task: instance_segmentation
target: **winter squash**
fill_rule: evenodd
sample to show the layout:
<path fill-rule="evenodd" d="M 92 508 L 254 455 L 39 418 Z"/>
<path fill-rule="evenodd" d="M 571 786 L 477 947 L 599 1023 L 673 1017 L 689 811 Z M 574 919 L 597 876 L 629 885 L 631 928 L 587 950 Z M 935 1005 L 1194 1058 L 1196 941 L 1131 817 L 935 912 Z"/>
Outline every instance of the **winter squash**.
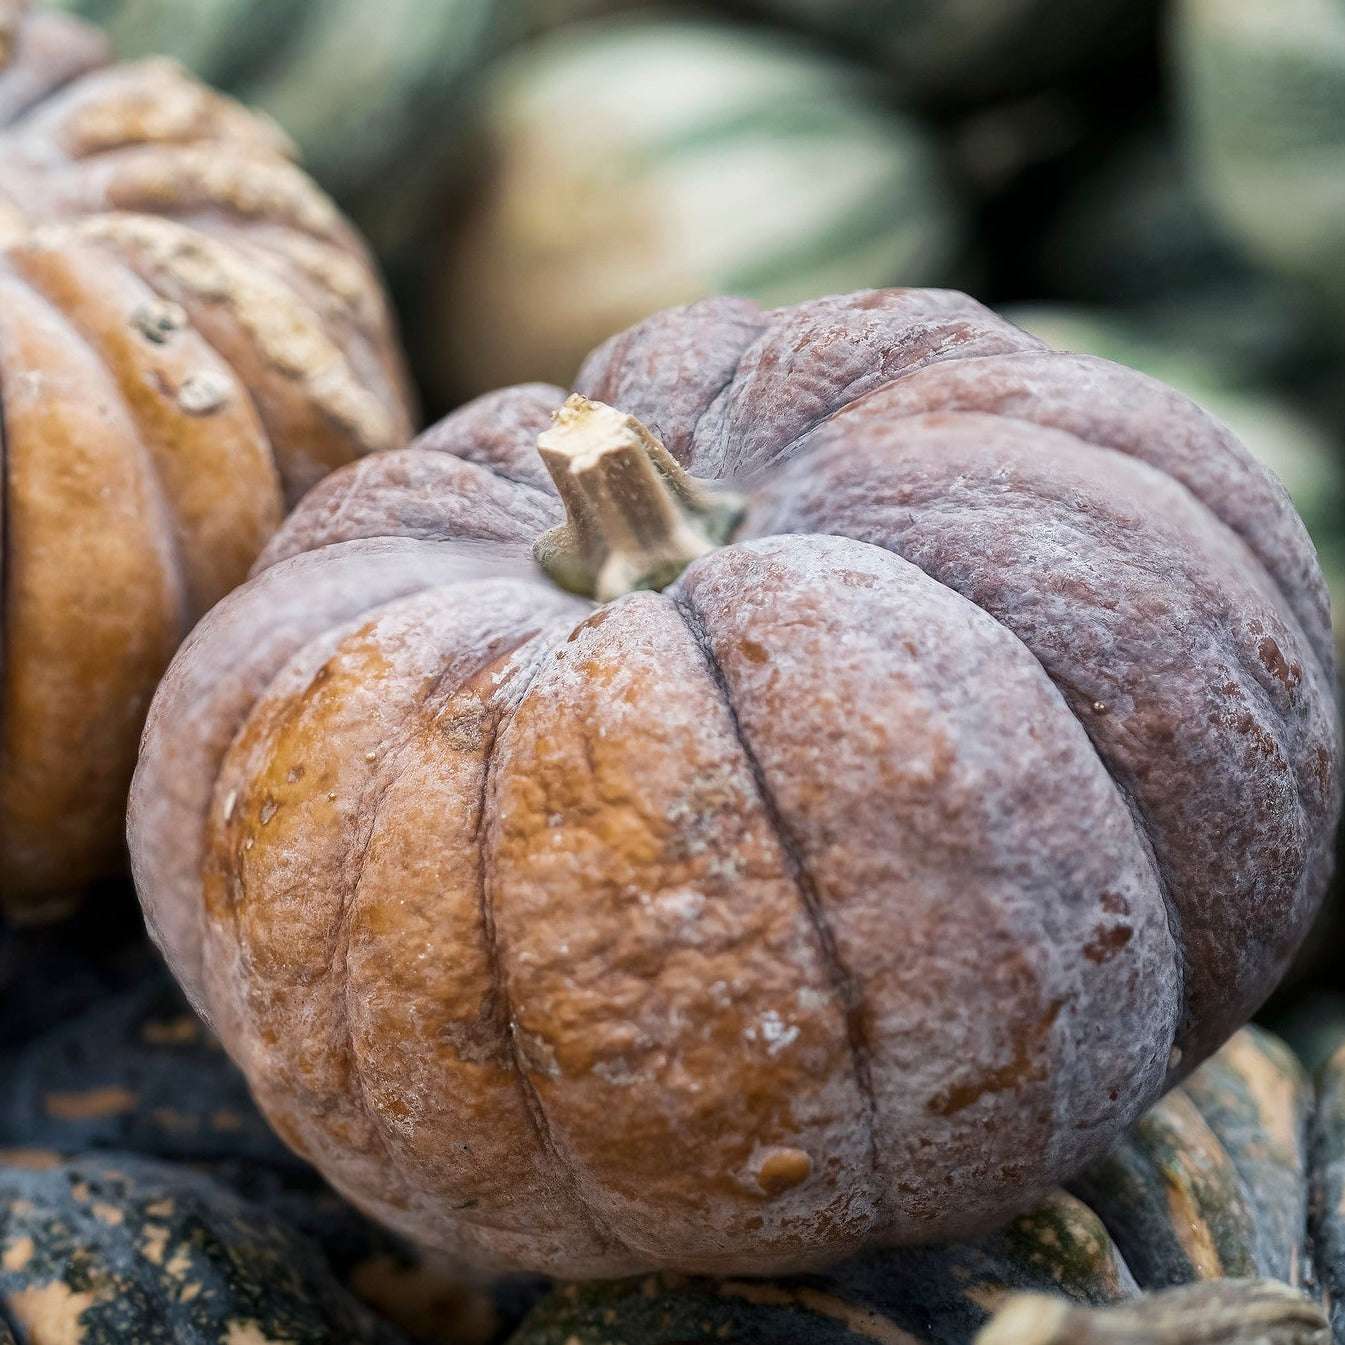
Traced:
<path fill-rule="evenodd" d="M 201 1174 L 125 1154 L 89 1155 L 64 1163 L 40 1153 L 12 1153 L 0 1158 L 0 1320 L 13 1323 L 21 1340 L 111 1345 L 115 1342 L 226 1341 L 236 1345 L 273 1340 L 308 1345 L 337 1340 L 369 1345 L 405 1345 L 404 1338 L 353 1299 L 336 1280 L 321 1253 L 292 1230 Z"/>
<path fill-rule="evenodd" d="M 365 452 L 404 443 L 410 421 L 399 358 L 382 294 L 357 237 L 290 160 L 280 134 L 163 61 L 107 66 L 101 37 L 70 18 L 25 12 L 8 0 L 0 6 L 0 391 L 4 422 L 4 654 L 0 744 L 0 900 L 14 914 L 32 916 L 121 865 L 124 802 L 141 723 L 154 684 L 191 622 L 239 581 L 292 500 L 329 469 Z"/>
<path fill-rule="evenodd" d="M 868 291 L 771 311 L 723 298 L 660 314 L 595 351 L 564 408 L 559 388 L 514 387 L 462 408 L 407 450 L 370 457 L 320 484 L 267 548 L 252 579 L 200 624 L 164 679 L 149 719 L 129 809 L 133 871 L 152 932 L 281 1134 L 361 1207 L 415 1238 L 476 1259 L 579 1277 L 651 1270 L 762 1273 L 801 1269 L 877 1242 L 914 1243 L 974 1234 L 1012 1217 L 1098 1154 L 1163 1091 L 1216 1049 L 1270 991 L 1314 913 L 1326 874 L 1339 778 L 1330 616 L 1312 545 L 1282 489 L 1222 427 L 1177 393 L 1122 366 L 1059 352 L 951 291 Z"/>
<path fill-rule="evenodd" d="M 65 949 L 29 947 L 28 965 L 5 986 L 7 1021 L 11 989 L 37 994 L 37 982 L 47 983 L 47 1001 L 58 1017 L 0 1054 L 0 1152 L 46 1153 L 64 1160 L 98 1151 L 190 1165 L 319 1248 L 341 1284 L 416 1341 L 434 1345 L 479 1345 L 516 1322 L 539 1293 L 535 1282 L 516 1279 L 487 1282 L 418 1252 L 347 1205 L 275 1137 L 250 1099 L 243 1079 L 183 999 L 167 972 L 142 941 L 135 973 L 122 986 L 104 989 L 81 1013 L 62 1012 L 70 996 L 59 989 L 58 976 L 87 961 L 106 968 L 79 947 L 68 928 Z M 55 943 L 50 926 L 20 934 L 29 943 Z M 130 969 L 133 950 L 127 947 L 116 960 Z"/>
<path fill-rule="evenodd" d="M 767 32 L 685 19 L 626 18 L 571 26 L 539 40 L 497 68 L 485 93 L 486 168 L 478 202 L 442 249 L 441 296 L 433 308 L 427 340 L 440 352 L 436 380 L 447 392 L 470 395 L 529 378 L 569 382 L 590 347 L 657 309 L 716 293 L 743 294 L 766 303 L 783 303 L 862 285 L 941 280 L 957 244 L 957 224 L 932 140 L 917 124 L 883 108 L 859 71 Z"/>
<path fill-rule="evenodd" d="M 1212 209 L 1228 234 L 1262 264 L 1314 283 L 1335 313 L 1345 301 L 1345 272 L 1342 268 L 1341 182 L 1345 159 L 1345 16 L 1338 6 L 1310 0 L 1288 0 L 1269 7 L 1252 0 L 1183 0 L 1174 8 L 1173 50 L 1189 151 Z"/>
<path fill-rule="evenodd" d="M 1098 62 L 1101 56 L 1131 47 L 1153 6 L 1146 0 L 1130 5 L 1118 0 L 970 0 L 957 4 L 934 0 L 756 0 L 767 13 L 832 36 L 888 71 L 903 98 L 941 104 L 961 104 L 1025 90 Z"/>
<path fill-rule="evenodd" d="M 727 1340 L 744 1345 L 788 1340 L 799 1345 L 854 1345 L 867 1341 L 920 1345 L 1038 1345 L 1035 1335 L 1010 1331 L 1026 1310 L 1010 1303 L 1017 1294 L 1042 1295 L 1037 1315 L 1123 1304 L 1129 1313 L 1149 1313 L 1147 1291 L 1179 1285 L 1279 1281 L 1290 1312 L 1309 1311 L 1321 1325 L 1320 1310 L 1302 1298 L 1308 1197 L 1306 1139 L 1313 1090 L 1282 1043 L 1249 1028 L 1153 1109 L 1126 1140 L 1120 1154 L 1103 1162 L 1081 1185 L 1095 1187 L 1091 1201 L 1057 1190 L 1041 1207 L 988 1237 L 942 1247 L 873 1251 L 823 1272 L 764 1281 L 664 1276 L 560 1287 L 532 1311 L 509 1345 L 600 1345 L 616 1339 L 634 1345 L 680 1345 Z M 1119 1166 L 1127 1180 L 1112 1180 Z"/>

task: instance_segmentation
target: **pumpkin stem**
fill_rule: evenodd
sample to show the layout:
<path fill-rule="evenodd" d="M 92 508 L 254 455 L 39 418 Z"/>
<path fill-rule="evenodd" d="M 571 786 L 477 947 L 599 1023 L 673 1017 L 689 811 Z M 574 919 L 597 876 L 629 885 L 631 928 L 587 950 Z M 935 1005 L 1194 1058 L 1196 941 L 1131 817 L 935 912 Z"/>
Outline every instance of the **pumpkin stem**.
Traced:
<path fill-rule="evenodd" d="M 634 590 L 662 589 L 673 582 L 692 561 L 726 542 L 743 514 L 739 498 L 715 491 L 686 473 L 661 442 L 639 419 L 574 393 L 554 415 L 552 427 L 539 436 L 538 448 L 565 506 L 568 521 L 540 537 L 533 548 L 536 559 L 556 583 L 569 590 L 604 602 Z"/>
<path fill-rule="evenodd" d="M 1086 1307 L 1058 1297 L 1032 1293 L 1013 1295 L 978 1334 L 974 1345 L 1312 1345 L 1328 1345 L 1328 1322 L 1320 1307 L 1290 1285 L 1269 1280 L 1235 1279 L 1189 1284 L 1100 1308 Z"/>

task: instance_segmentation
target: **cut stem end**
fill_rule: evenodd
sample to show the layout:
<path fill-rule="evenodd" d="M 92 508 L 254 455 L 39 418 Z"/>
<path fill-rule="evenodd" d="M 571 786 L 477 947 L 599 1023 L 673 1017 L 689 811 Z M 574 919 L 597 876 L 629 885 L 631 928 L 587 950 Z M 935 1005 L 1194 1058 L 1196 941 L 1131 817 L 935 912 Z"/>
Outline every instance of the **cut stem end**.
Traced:
<path fill-rule="evenodd" d="M 692 561 L 726 543 L 742 516 L 741 499 L 715 490 L 689 476 L 660 441 L 639 419 L 574 393 L 555 414 L 552 426 L 539 437 L 538 448 L 566 508 L 567 522 L 541 536 L 533 548 L 538 561 L 555 582 L 570 591 L 604 601 L 641 589 L 661 589 L 672 583 Z"/>

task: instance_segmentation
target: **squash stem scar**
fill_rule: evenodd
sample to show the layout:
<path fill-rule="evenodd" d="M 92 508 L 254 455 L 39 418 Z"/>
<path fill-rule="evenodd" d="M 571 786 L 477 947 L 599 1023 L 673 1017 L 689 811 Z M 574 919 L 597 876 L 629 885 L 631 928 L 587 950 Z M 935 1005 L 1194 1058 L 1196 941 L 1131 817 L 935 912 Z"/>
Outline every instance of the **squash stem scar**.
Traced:
<path fill-rule="evenodd" d="M 661 590 L 674 581 L 691 562 L 728 541 L 741 518 L 744 504 L 737 496 L 711 488 L 687 474 L 662 443 L 640 420 L 574 393 L 554 415 L 551 428 L 538 437 L 538 449 L 566 508 L 567 522 L 538 538 L 533 554 L 546 573 L 563 588 L 604 602 L 636 590 Z"/>

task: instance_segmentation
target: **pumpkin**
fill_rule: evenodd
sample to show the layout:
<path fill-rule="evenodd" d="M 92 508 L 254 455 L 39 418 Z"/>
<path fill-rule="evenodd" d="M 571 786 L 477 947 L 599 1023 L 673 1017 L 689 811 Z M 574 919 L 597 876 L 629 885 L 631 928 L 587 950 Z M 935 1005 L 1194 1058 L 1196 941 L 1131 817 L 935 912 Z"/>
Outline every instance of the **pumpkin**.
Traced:
<path fill-rule="evenodd" d="M 1262 264 L 1313 283 L 1336 313 L 1345 299 L 1345 271 L 1342 267 L 1342 171 L 1345 167 L 1345 11 L 1319 0 L 1285 0 L 1270 7 L 1251 0 L 1179 0 L 1172 23 L 1173 55 L 1188 150 L 1210 205 L 1228 234 Z"/>
<path fill-rule="evenodd" d="M 29 949 L 28 965 L 5 985 L 6 1019 L 12 990 L 38 995 L 38 982 L 46 983 L 48 1003 L 61 1015 L 0 1055 L 0 1150 L 59 1155 L 62 1160 L 93 1152 L 131 1153 L 158 1161 L 191 1165 L 320 1248 L 340 1283 L 417 1341 L 469 1345 L 492 1338 L 517 1320 L 538 1295 L 535 1282 L 510 1279 L 487 1283 L 415 1250 L 348 1207 L 274 1136 L 251 1101 L 245 1083 L 144 943 L 123 949 L 116 962 L 136 972 L 89 1002 L 82 1012 L 63 1012 L 70 996 L 59 989 L 58 976 L 89 963 L 86 976 L 105 967 L 69 931 L 58 954 L 52 929 L 21 932 L 31 945 L 39 934 L 48 946 Z"/>
<path fill-rule="evenodd" d="M 1050 1296 L 1036 1303 L 1037 1315 L 1062 1314 L 1071 1303 L 1088 1310 L 1124 1305 L 1129 1314 L 1151 1312 L 1144 1292 L 1176 1285 L 1230 1285 L 1235 1277 L 1281 1282 L 1289 1311 L 1322 1315 L 1302 1298 L 1307 1214 L 1307 1126 L 1313 1089 L 1281 1043 L 1256 1029 L 1246 1029 L 1145 1116 L 1117 1153 L 1104 1159 L 1069 1194 L 1060 1190 L 998 1232 L 964 1243 L 914 1249 L 871 1251 L 825 1271 L 767 1280 L 693 1278 L 673 1275 L 561 1286 L 531 1312 L 509 1345 L 683 1345 L 724 1340 L 740 1345 L 788 1341 L 801 1345 L 855 1345 L 863 1340 L 895 1345 L 1037 1345 L 1036 1335 L 1010 1330 L 1026 1313 L 1005 1301 L 1023 1292 Z"/>
<path fill-rule="evenodd" d="M 442 295 L 430 308 L 427 342 L 438 354 L 432 377 L 444 392 L 471 395 L 527 378 L 568 382 L 591 346 L 659 308 L 716 293 L 739 293 L 767 303 L 784 303 L 858 285 L 940 280 L 958 243 L 950 196 L 929 134 L 900 115 L 884 109 L 857 70 L 767 32 L 692 20 L 627 18 L 569 26 L 534 43 L 497 68 L 485 93 L 485 175 L 475 203 L 434 262 Z"/>
<path fill-rule="evenodd" d="M 371 1345 L 404 1345 L 404 1338 L 352 1298 L 336 1280 L 320 1252 L 292 1230 L 203 1175 L 126 1154 L 91 1155 L 60 1163 L 38 1153 L 0 1158 L 0 1319 L 12 1323 L 20 1341 L 109 1345 L 125 1342 L 228 1342 L 232 1345 L 281 1340 L 294 1345 L 322 1345 L 335 1340 Z"/>
<path fill-rule="evenodd" d="M 59 0 L 60 5 L 103 24 L 121 55 L 138 56 L 163 53 L 178 59 L 210 82 L 271 115 L 297 143 L 307 168 L 371 234 L 383 255 L 392 257 L 415 237 L 417 220 L 432 197 L 463 165 L 471 93 L 481 65 L 522 32 L 534 9 L 549 9 L 535 0 L 401 0 L 371 7 L 365 0 L 212 0 L 193 8 L 192 23 L 183 23 L 179 0 Z M 560 11 L 581 0 L 556 0 Z"/>
<path fill-rule="evenodd" d="M 101 37 L 69 17 L 26 15 L 14 0 L 0 4 L 0 390 L 4 423 L 4 653 L 0 743 L 0 899 L 15 914 L 34 915 L 122 864 L 124 797 L 149 696 L 177 644 L 199 615 L 238 583 L 291 502 L 328 470 L 362 453 L 400 444 L 409 433 L 407 397 L 388 312 L 361 244 L 330 204 L 295 167 L 278 132 L 163 61 L 107 66 Z"/>
<path fill-rule="evenodd" d="M 467 405 L 406 450 L 370 457 L 318 485 L 265 551 L 253 578 L 199 625 L 156 693 L 132 792 L 129 829 L 136 882 L 152 933 L 281 1134 L 357 1204 L 411 1237 L 473 1259 L 579 1277 L 651 1270 L 771 1273 L 833 1260 L 873 1242 L 916 1243 L 969 1235 L 1012 1217 L 1088 1161 L 1233 1032 L 1273 987 L 1314 913 L 1326 874 L 1340 781 L 1329 612 L 1311 543 L 1282 489 L 1225 430 L 1181 395 L 1119 365 L 1059 352 L 952 291 L 868 291 L 766 312 L 747 300 L 715 299 L 661 314 L 601 346 L 581 370 L 575 396 L 532 384 Z"/>
<path fill-rule="evenodd" d="M 1094 65 L 1103 55 L 1131 49 L 1154 7 L 1145 0 L 1137 4 L 1116 0 L 920 0 L 757 0 L 759 6 L 772 15 L 817 30 L 846 44 L 888 71 L 902 97 L 939 104 L 961 104 L 1021 91 Z"/>
<path fill-rule="evenodd" d="M 1143 371 L 1185 392 L 1214 414 L 1283 482 L 1316 543 L 1333 597 L 1333 608 L 1339 616 L 1345 596 L 1345 542 L 1340 525 L 1345 505 L 1345 475 L 1330 437 L 1321 426 L 1273 389 L 1248 378 L 1236 359 L 1221 352 L 1197 353 L 1159 321 L 1149 322 L 1126 313 L 1070 306 L 1026 306 L 1008 311 L 1013 320 L 1057 347 L 1112 359 Z M 1244 310 L 1225 308 L 1226 322 Z M 1345 631 L 1345 621 L 1336 620 L 1337 632 Z"/>

